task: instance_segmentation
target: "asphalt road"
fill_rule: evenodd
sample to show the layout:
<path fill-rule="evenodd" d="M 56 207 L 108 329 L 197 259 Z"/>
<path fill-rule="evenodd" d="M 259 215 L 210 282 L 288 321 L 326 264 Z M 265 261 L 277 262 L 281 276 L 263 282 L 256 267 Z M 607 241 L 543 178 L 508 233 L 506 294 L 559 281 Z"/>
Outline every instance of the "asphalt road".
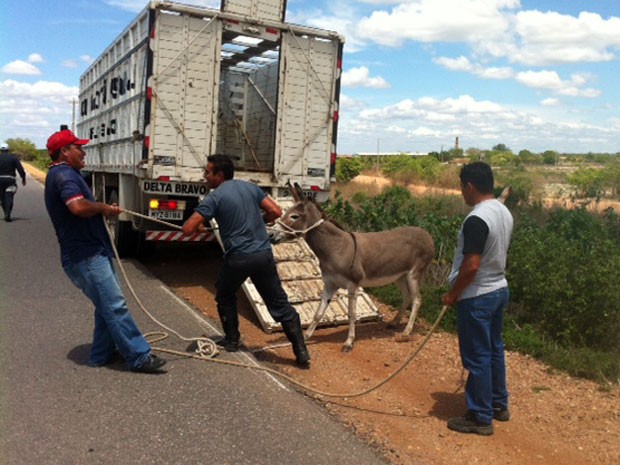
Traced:
<path fill-rule="evenodd" d="M 2 465 L 45 464 L 255 464 L 386 464 L 382 459 L 313 401 L 267 374 L 254 370 L 235 368 L 168 355 L 167 373 L 162 375 L 139 374 L 128 371 L 122 363 L 92 369 L 86 365 L 91 340 L 93 312 L 90 302 L 69 282 L 60 266 L 58 245 L 44 206 L 42 185 L 30 178 L 28 185 L 18 189 L 12 223 L 0 222 L 0 459 Z M 187 337 L 215 333 L 217 325 L 205 320 L 136 262 L 124 261 L 132 285 L 154 316 Z M 144 332 L 160 329 L 128 298 L 134 317 Z M 159 344 L 183 351 L 187 343 L 172 337 Z M 251 362 L 247 355 L 223 353 L 219 357 Z"/>

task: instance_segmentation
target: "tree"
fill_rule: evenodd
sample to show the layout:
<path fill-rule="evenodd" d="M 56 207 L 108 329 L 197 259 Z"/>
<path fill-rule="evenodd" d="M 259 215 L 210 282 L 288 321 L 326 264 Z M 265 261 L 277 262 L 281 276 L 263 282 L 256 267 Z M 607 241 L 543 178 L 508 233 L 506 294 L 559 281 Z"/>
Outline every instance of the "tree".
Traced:
<path fill-rule="evenodd" d="M 551 165 L 556 164 L 557 162 L 558 153 L 555 151 L 551 150 L 547 150 L 542 154 L 543 162 L 544 164 Z"/>
<path fill-rule="evenodd" d="M 12 153 L 22 160 L 27 161 L 31 161 L 37 159 L 38 150 L 33 142 L 27 139 L 15 138 L 9 138 L 6 142 L 9 146 L 11 154 Z"/>
<path fill-rule="evenodd" d="M 492 148 L 493 151 L 504 152 L 511 152 L 511 151 L 505 144 L 499 143 L 501 144 L 498 144 L 493 147 Z"/>

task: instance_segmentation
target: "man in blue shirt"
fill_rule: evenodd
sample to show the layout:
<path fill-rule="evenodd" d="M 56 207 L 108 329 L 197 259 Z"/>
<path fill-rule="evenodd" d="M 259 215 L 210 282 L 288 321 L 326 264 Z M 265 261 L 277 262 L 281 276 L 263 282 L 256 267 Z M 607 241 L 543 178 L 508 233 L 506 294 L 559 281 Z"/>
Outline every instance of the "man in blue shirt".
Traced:
<path fill-rule="evenodd" d="M 291 341 L 297 363 L 306 367 L 310 359 L 304 340 L 299 316 L 290 303 L 279 278 L 268 234 L 264 225 L 277 219 L 282 213 L 280 207 L 255 184 L 234 179 L 234 166 L 229 156 L 217 154 L 208 157 L 205 175 L 208 185 L 212 190 L 203 200 L 183 226 L 183 233 L 191 234 L 204 227 L 203 223 L 214 218 L 218 224 L 225 251 L 224 262 L 219 272 L 216 284 L 216 299 L 218 312 L 225 335 L 218 345 L 231 352 L 238 350 L 240 338 L 236 297 L 236 292 L 245 280 L 250 277 L 275 321 L 280 322 L 287 337 Z"/>
<path fill-rule="evenodd" d="M 90 365 L 96 367 L 105 365 L 114 360 L 118 351 L 133 372 L 159 373 L 166 361 L 151 353 L 151 347 L 138 328 L 129 311 L 112 263 L 114 255 L 109 237 L 105 228 L 103 217 L 116 216 L 122 212 L 120 207 L 95 201 L 90 189 L 79 172 L 85 166 L 83 146 L 90 141 L 79 139 L 69 130 L 61 130 L 48 138 L 47 148 L 52 160 L 45 182 L 45 201 L 49 216 L 54 226 L 60 246 L 62 266 L 67 276 L 95 305 L 95 325 L 89 361 Z"/>
<path fill-rule="evenodd" d="M 503 312 L 509 301 L 509 291 L 505 273 L 507 255 L 513 228 L 513 217 L 503 203 L 493 197 L 494 178 L 490 166 L 482 162 L 476 162 L 463 166 L 460 175 L 462 195 L 466 204 L 473 208 L 464 221 L 459 235 L 452 270 L 449 276 L 450 289 L 443 297 L 444 305 L 456 305 L 459 347 L 464 368 L 468 371 L 465 395 L 468 410 L 464 416 L 449 419 L 448 428 L 458 432 L 485 435 L 493 434 L 492 420 L 509 421 L 508 398 L 504 346 L 502 335 Z"/>

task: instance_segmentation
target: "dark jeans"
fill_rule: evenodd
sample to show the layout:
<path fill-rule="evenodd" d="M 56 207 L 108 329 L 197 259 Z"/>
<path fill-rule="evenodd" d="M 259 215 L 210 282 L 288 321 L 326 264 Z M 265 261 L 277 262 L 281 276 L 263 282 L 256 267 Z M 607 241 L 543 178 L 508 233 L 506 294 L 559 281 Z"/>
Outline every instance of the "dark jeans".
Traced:
<path fill-rule="evenodd" d="M 469 372 L 465 389 L 465 393 L 468 410 L 474 413 L 478 421 L 487 424 L 491 423 L 493 416 L 493 408 L 508 409 L 508 395 L 506 383 L 506 371 L 504 351 L 504 345 L 502 337 L 503 311 L 508 304 L 509 298 L 509 291 L 506 287 L 501 289 L 472 298 L 457 301 L 457 322 L 461 357 L 464 368 Z"/>
<path fill-rule="evenodd" d="M 12 186 L 16 186 L 16 180 L 9 178 L 4 178 L 0 177 L 0 203 L 3 209 L 5 218 L 10 217 L 12 212 L 13 207 L 13 203 L 15 192 L 7 192 L 6 189 Z"/>
<path fill-rule="evenodd" d="M 290 303 L 280 281 L 272 251 L 268 250 L 252 254 L 238 254 L 225 257 L 224 262 L 219 272 L 216 284 L 216 299 L 218 312 L 222 321 L 228 320 L 236 320 L 237 312 L 237 304 L 236 293 L 244 281 L 249 277 L 265 303 L 269 312 L 276 322 L 291 322 L 296 319 L 297 313 Z"/>

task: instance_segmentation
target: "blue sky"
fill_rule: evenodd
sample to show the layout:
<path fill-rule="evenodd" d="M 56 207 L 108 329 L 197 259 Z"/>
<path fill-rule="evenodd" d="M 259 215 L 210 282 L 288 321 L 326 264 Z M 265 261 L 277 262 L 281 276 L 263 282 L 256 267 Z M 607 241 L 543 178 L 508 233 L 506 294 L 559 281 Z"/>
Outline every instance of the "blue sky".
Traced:
<path fill-rule="evenodd" d="M 461 147 L 487 149 L 501 142 L 513 150 L 620 153 L 620 0 L 287 0 L 287 21 L 338 31 L 346 38 L 342 85 L 338 153 L 405 151 L 424 152 L 453 148 L 457 136 Z M 13 137 L 27 138 L 43 149 L 46 139 L 62 123 L 71 124 L 73 98 L 77 96 L 80 75 L 146 4 L 146 0 L 62 0 L 52 3 L 42 0 L 8 0 L 3 7 L 3 23 L 0 33 L 0 142 Z M 183 3 L 219 8 L 219 0 L 187 0 Z"/>

